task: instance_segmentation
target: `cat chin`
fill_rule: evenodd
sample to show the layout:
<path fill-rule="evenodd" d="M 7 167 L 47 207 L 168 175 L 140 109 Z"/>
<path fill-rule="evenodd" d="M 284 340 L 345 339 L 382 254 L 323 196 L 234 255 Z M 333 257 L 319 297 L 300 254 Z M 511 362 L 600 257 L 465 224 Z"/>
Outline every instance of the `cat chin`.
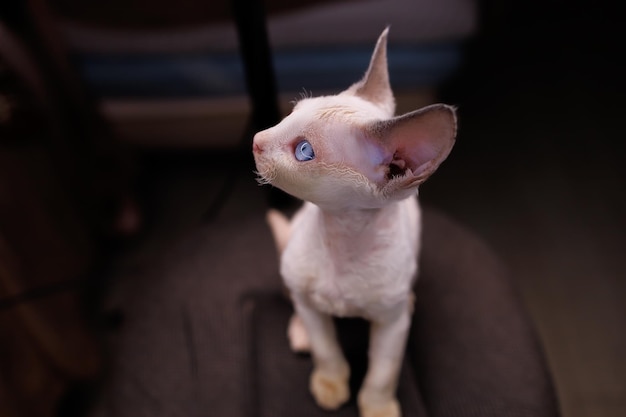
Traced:
<path fill-rule="evenodd" d="M 382 188 L 370 183 L 366 185 L 362 184 L 358 187 L 350 189 L 345 188 L 329 190 L 324 188 L 313 190 L 304 191 L 303 189 L 296 190 L 289 187 L 277 187 L 297 198 L 314 204 L 326 211 L 372 210 L 381 209 L 393 202 L 397 202 L 417 195 L 418 191 L 417 186 L 399 189 L 396 187 L 389 188 L 385 187 Z"/>

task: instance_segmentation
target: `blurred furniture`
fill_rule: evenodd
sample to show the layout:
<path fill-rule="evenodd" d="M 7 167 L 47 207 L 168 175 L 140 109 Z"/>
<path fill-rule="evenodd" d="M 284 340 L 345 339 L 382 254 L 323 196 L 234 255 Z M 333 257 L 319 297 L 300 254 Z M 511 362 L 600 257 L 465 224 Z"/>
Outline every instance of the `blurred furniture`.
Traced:
<path fill-rule="evenodd" d="M 54 34 L 41 2 L 3 3 L 0 7 L 0 415 L 8 417 L 53 416 L 59 411 L 61 400 L 73 386 L 94 381 L 100 374 L 102 353 L 90 320 L 85 293 L 96 266 L 100 266 L 105 242 L 114 236 L 119 213 L 130 194 L 127 165 L 113 138 L 109 136 L 94 107 L 81 95 L 80 86 Z"/>
<path fill-rule="evenodd" d="M 111 305 L 125 316 L 124 325 L 109 334 L 110 345 L 115 347 L 114 362 L 91 416 L 97 417 L 176 416 L 329 416 L 328 412 L 317 407 L 307 388 L 312 364 L 310 357 L 291 353 L 285 333 L 292 309 L 282 290 L 274 246 L 265 221 L 262 189 L 251 183 L 234 194 L 230 206 L 246 204 L 245 213 L 220 216 L 219 221 L 206 224 L 169 245 L 155 263 L 131 270 L 129 276 L 121 276 L 124 289 Z M 399 398 L 404 416 L 555 417 L 559 415 L 554 389 L 542 349 L 531 322 L 506 271 L 488 247 L 472 233 L 435 210 L 425 210 L 423 245 L 412 330 L 399 385 Z M 351 390 L 356 393 L 367 362 L 367 325 L 360 320 L 340 320 L 338 332 L 352 369 Z M 354 396 L 349 403 L 331 415 L 358 416 Z"/>
<path fill-rule="evenodd" d="M 150 147 L 227 149 L 236 146 L 246 127 L 246 118 L 251 108 L 245 82 L 246 68 L 240 56 L 238 32 L 227 0 L 214 1 L 184 0 L 178 2 L 174 11 L 168 1 L 122 0 L 108 1 L 53 0 L 69 46 L 92 94 L 99 100 L 103 112 L 123 139 L 129 143 Z M 310 0 L 302 2 L 268 0 L 263 2 L 268 12 L 267 24 L 282 112 L 288 113 L 293 100 L 303 95 L 340 91 L 361 77 L 366 67 L 375 41 L 385 26 L 391 25 L 389 54 L 390 72 L 400 111 L 412 109 L 433 101 L 439 86 L 449 78 L 460 65 L 465 45 L 476 31 L 478 6 L 475 0 Z M 233 1 L 241 6 L 243 15 L 252 16 L 255 2 Z"/>

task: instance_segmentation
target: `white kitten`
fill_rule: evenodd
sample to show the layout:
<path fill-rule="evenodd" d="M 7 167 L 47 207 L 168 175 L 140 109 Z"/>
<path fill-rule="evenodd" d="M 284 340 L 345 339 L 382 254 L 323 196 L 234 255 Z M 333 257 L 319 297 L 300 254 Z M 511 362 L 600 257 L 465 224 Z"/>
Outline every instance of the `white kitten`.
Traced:
<path fill-rule="evenodd" d="M 389 83 L 386 53 L 387 29 L 379 38 L 367 72 L 363 79 L 338 95 L 304 99 L 295 106 L 292 113 L 276 126 L 255 134 L 253 151 L 260 179 L 306 201 L 291 222 L 275 210 L 267 214 L 281 255 L 280 272 L 289 291 L 296 311 L 290 322 L 288 333 L 293 350 L 311 350 L 315 366 L 310 381 L 310 389 L 317 403 L 325 409 L 336 409 L 349 399 L 348 379 L 350 371 L 336 338 L 332 316 L 365 318 L 371 322 L 368 372 L 357 398 L 361 416 L 400 416 L 400 408 L 395 394 L 412 312 L 412 289 L 416 275 L 420 230 L 420 213 L 416 197 L 418 186 L 430 176 L 449 153 L 454 143 L 456 131 L 455 109 L 440 103 L 394 118 L 395 102 Z"/>

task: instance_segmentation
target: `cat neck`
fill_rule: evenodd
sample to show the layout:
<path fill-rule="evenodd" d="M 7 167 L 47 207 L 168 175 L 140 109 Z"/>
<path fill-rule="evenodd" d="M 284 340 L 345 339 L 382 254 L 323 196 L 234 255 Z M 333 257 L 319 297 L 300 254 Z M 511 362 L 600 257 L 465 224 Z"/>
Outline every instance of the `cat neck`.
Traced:
<path fill-rule="evenodd" d="M 356 208 L 337 210 L 332 210 L 320 208 L 319 217 L 323 233 L 329 236 L 343 236 L 347 238 L 357 238 L 363 235 L 393 218 L 395 213 L 400 207 L 400 202 L 392 202 L 380 208 Z"/>

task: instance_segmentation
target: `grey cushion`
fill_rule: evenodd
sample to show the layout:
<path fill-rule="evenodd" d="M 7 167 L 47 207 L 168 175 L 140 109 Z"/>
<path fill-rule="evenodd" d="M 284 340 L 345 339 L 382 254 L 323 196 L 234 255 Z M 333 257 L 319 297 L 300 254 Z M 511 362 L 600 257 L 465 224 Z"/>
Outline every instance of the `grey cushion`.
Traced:
<path fill-rule="evenodd" d="M 134 284 L 120 304 L 126 319 L 120 329 L 111 334 L 112 370 L 104 386 L 93 414 L 97 416 L 348 416 L 357 416 L 354 400 L 331 415 L 317 407 L 307 389 L 311 362 L 309 357 L 291 354 L 285 334 L 291 307 L 282 292 L 274 247 L 261 210 L 204 226 L 168 248 L 155 266 L 134 271 Z M 436 211 L 425 210 L 421 274 L 416 287 L 417 300 L 414 321 L 399 388 L 399 398 L 405 416 L 556 416 L 558 411 L 551 379 L 533 328 L 503 267 L 480 239 Z M 340 320 L 339 326 L 342 343 L 353 366 L 353 394 L 364 372 L 368 326 L 360 320 Z"/>

